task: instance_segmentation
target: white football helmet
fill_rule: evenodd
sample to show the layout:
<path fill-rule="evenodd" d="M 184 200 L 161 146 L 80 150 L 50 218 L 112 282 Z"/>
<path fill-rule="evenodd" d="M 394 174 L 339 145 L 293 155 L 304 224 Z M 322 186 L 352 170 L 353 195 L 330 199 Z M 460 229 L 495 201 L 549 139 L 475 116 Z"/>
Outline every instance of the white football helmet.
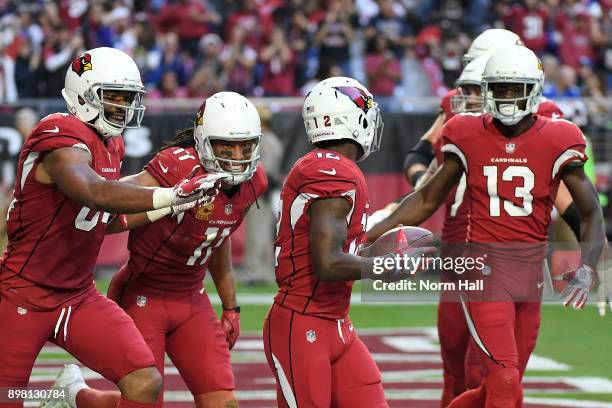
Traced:
<path fill-rule="evenodd" d="M 256 108 L 246 97 L 234 92 L 218 92 L 205 100 L 196 116 L 194 135 L 197 153 L 204 168 L 208 171 L 227 174 L 232 177 L 223 181 L 227 183 L 235 185 L 251 179 L 255 172 L 260 159 L 260 142 L 262 135 L 260 117 Z M 235 142 L 252 141 L 253 145 L 250 158 L 242 160 L 234 160 L 215 156 L 211 141 L 222 140 Z M 232 170 L 227 170 L 224 164 Z"/>
<path fill-rule="evenodd" d="M 484 55 L 489 55 L 497 49 L 504 48 L 514 45 L 524 45 L 518 35 L 508 30 L 502 29 L 488 29 L 476 37 L 472 42 L 468 50 L 464 55 L 462 59 L 463 63 L 467 64 L 477 58 Z"/>
<path fill-rule="evenodd" d="M 484 97 L 485 111 L 505 125 L 511 126 L 517 123 L 526 116 L 537 112 L 540 102 L 544 78 L 544 74 L 540 60 L 531 50 L 523 46 L 515 46 L 498 50 L 491 55 L 484 69 L 481 92 Z M 515 98 L 495 98 L 492 88 L 501 83 L 517 83 L 523 85 L 523 95 Z M 522 108 L 523 102 L 525 106 Z"/>
<path fill-rule="evenodd" d="M 62 95 L 66 101 L 69 112 L 82 121 L 92 126 L 101 134 L 106 137 L 119 136 L 125 128 L 136 128 L 140 126 L 145 109 L 142 101 L 145 91 L 137 66 L 130 56 L 122 51 L 112 48 L 102 47 L 89 50 L 78 56 L 68 68 L 65 79 L 65 86 L 62 91 Z M 120 91 L 129 92 L 128 106 L 105 101 L 104 91 Z M 113 107 L 123 109 L 122 123 L 107 116 L 105 108 Z"/>
<path fill-rule="evenodd" d="M 362 147 L 363 153 L 356 161 L 360 161 L 364 159 L 371 153 L 379 149 L 382 135 L 383 124 L 378 106 L 368 89 L 356 80 L 348 77 L 332 77 L 322 81 L 315 85 L 305 98 L 302 114 L 309 142 L 313 144 L 329 140 L 352 140 Z"/>
<path fill-rule="evenodd" d="M 471 86 L 477 86 L 479 90 L 481 87 L 483 72 L 489 57 L 488 55 L 484 55 L 475 59 L 466 65 L 456 82 L 455 85 L 459 90 L 459 94 L 451 97 L 451 109 L 453 113 L 476 112 L 483 112 L 483 96 L 470 95 L 462 92 L 462 87 Z"/>

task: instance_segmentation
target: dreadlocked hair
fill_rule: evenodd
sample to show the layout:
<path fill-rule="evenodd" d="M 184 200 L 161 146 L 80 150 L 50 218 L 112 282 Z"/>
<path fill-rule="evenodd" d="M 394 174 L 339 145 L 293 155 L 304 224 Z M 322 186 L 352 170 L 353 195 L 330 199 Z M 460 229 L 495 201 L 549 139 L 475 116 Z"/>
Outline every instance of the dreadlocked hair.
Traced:
<path fill-rule="evenodd" d="M 187 128 L 176 131 L 174 136 L 172 139 L 165 141 L 162 145 L 155 153 L 156 154 L 168 148 L 173 147 L 183 147 L 181 148 L 195 147 L 194 128 Z"/>

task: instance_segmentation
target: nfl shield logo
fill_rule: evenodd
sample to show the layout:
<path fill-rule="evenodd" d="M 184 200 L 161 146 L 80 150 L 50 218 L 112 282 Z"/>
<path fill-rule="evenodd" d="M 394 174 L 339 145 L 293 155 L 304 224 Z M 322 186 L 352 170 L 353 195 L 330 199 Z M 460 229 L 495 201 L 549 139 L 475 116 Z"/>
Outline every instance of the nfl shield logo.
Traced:
<path fill-rule="evenodd" d="M 310 330 L 306 331 L 306 340 L 310 343 L 314 343 L 316 340 L 316 332 L 313 330 Z"/>
<path fill-rule="evenodd" d="M 510 154 L 514 153 L 515 149 L 515 144 L 513 143 L 509 143 L 507 144 L 506 145 L 506 151 L 509 155 Z"/>
<path fill-rule="evenodd" d="M 224 211 L 226 215 L 230 215 L 231 214 L 233 210 L 232 205 L 233 204 L 229 203 L 225 205 L 224 210 Z"/>
<path fill-rule="evenodd" d="M 147 300 L 146 296 L 144 296 L 138 295 L 136 301 L 137 306 L 141 307 L 145 307 Z"/>

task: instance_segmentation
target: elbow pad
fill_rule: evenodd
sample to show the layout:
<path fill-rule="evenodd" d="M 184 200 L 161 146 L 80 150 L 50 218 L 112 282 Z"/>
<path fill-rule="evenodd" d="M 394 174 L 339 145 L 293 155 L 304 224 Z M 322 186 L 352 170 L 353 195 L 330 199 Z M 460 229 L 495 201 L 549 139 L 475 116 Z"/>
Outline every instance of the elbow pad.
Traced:
<path fill-rule="evenodd" d="M 573 202 L 566 208 L 565 212 L 561 216 L 566 223 L 567 223 L 572 230 L 577 240 L 580 241 L 581 225 L 581 218 L 580 213 L 575 202 Z"/>
<path fill-rule="evenodd" d="M 425 140 L 420 140 L 407 155 L 405 160 L 404 167 L 405 171 L 413 165 L 418 163 L 422 164 L 427 167 L 432 160 L 433 160 L 435 156 L 433 152 L 432 145 L 429 141 Z"/>

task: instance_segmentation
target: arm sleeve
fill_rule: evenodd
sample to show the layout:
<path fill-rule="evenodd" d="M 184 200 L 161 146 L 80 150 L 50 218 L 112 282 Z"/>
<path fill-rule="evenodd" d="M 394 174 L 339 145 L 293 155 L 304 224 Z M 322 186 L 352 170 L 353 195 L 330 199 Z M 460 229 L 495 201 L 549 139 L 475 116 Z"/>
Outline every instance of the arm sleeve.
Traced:
<path fill-rule="evenodd" d="M 422 164 L 427 167 L 434 157 L 432 145 L 428 140 L 420 140 L 411 150 L 407 155 L 404 164 L 404 169 L 406 170 L 413 165 L 418 163 Z"/>

